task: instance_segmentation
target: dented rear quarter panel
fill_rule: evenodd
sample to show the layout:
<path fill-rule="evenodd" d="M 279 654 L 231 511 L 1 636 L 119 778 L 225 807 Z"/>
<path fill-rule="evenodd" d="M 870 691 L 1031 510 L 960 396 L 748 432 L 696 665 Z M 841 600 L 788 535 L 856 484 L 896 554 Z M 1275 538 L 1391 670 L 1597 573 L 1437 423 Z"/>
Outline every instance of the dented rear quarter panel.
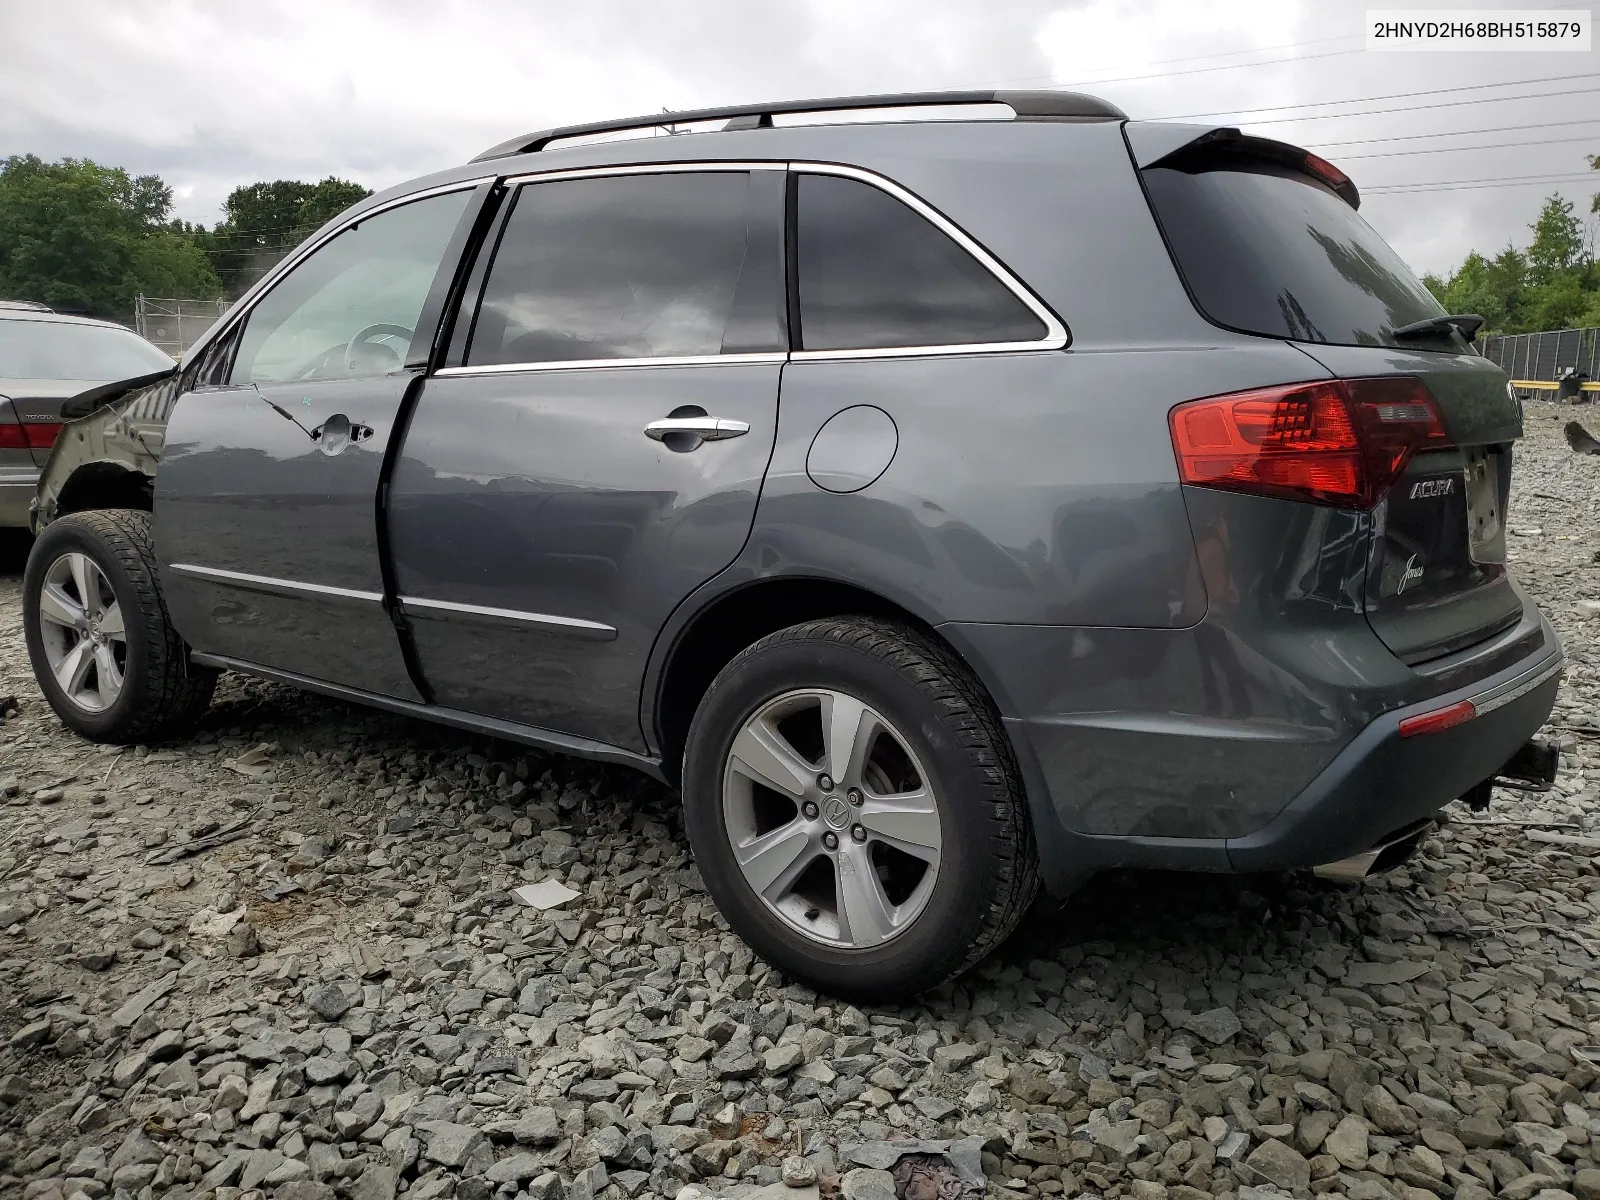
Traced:
<path fill-rule="evenodd" d="M 167 374 L 127 381 L 86 392 L 68 403 L 93 411 L 66 423 L 42 471 L 29 522 L 35 534 L 56 519 L 63 493 L 75 476 L 85 470 L 124 471 L 153 481 L 163 450 L 166 424 L 179 391 L 177 369 Z"/>

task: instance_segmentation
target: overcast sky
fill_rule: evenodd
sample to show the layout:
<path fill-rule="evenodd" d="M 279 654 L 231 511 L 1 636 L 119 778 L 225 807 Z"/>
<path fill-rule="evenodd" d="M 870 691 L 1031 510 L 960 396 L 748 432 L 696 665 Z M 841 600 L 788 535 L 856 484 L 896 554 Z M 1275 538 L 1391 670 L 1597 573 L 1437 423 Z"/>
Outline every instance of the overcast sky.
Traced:
<path fill-rule="evenodd" d="M 971 87 L 1075 87 L 1107 97 L 1139 119 L 1214 113 L 1247 129 L 1323 150 L 1354 177 L 1367 197 L 1362 210 L 1418 271 L 1451 269 L 1468 251 L 1522 243 L 1544 197 L 1559 190 L 1587 216 L 1600 181 L 1584 155 L 1600 153 L 1600 53 L 1367 53 L 1363 4 L 1329 0 L 696 0 L 247 0 L 0 0 L 0 155 L 80 156 L 165 178 L 175 189 L 179 216 L 211 224 L 231 187 L 263 179 L 344 176 L 377 188 L 463 160 L 522 130 L 663 109 L 835 94 Z M 1382 186 L 1572 176 L 1543 184 L 1378 194 Z"/>

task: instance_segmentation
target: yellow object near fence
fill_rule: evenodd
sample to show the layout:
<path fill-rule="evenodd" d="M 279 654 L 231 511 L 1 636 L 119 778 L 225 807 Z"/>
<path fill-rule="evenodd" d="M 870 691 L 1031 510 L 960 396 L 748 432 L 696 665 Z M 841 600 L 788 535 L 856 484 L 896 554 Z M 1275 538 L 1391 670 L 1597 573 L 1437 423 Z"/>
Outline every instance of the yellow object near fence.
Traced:
<path fill-rule="evenodd" d="M 1514 388 L 1527 390 L 1554 391 L 1559 389 L 1561 385 L 1559 381 L 1544 381 L 1512 380 L 1511 383 Z M 1581 390 L 1585 392 L 1600 392 L 1600 382 L 1586 382 L 1581 385 Z"/>

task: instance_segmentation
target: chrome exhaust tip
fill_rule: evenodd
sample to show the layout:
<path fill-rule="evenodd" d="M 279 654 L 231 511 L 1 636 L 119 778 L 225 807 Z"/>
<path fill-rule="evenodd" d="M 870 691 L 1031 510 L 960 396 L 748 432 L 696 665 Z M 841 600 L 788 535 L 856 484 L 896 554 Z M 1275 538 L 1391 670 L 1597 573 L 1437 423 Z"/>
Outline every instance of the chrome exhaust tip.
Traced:
<path fill-rule="evenodd" d="M 1319 878 L 1341 883 L 1352 884 L 1361 882 L 1367 877 L 1382 851 L 1381 847 L 1342 860 L 1318 865 L 1313 868 L 1313 874 Z"/>
<path fill-rule="evenodd" d="M 1426 818 L 1393 833 L 1373 848 L 1348 858 L 1315 866 L 1311 869 L 1316 877 L 1340 883 L 1351 884 L 1360 883 L 1372 874 L 1385 872 L 1401 865 L 1410 858 L 1435 823 L 1433 818 Z"/>

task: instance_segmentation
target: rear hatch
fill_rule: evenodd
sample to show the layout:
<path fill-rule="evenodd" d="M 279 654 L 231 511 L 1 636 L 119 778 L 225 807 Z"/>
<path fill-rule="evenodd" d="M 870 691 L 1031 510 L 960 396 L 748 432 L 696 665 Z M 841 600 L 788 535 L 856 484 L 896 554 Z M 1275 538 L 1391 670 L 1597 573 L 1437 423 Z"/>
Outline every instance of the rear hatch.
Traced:
<path fill-rule="evenodd" d="M 1327 372 L 1346 382 L 1357 406 L 1363 394 L 1415 399 L 1434 432 L 1399 447 L 1391 480 L 1372 506 L 1373 530 L 1366 591 L 1367 617 L 1377 635 L 1402 660 L 1415 664 L 1467 647 L 1518 621 L 1523 606 L 1506 573 L 1504 523 L 1514 440 L 1521 435 L 1521 410 L 1502 373 L 1453 328 L 1397 334 L 1402 327 L 1445 315 L 1438 302 L 1359 213 L 1357 188 L 1336 168 L 1296 147 L 1241 135 L 1236 130 L 1128 124 L 1128 141 L 1158 222 L 1194 304 L 1212 323 L 1244 333 L 1292 341 L 1309 356 L 1307 380 Z M 1397 411 L 1393 404 L 1376 403 L 1365 413 Z M 1422 384 L 1406 391 L 1403 379 Z"/>

